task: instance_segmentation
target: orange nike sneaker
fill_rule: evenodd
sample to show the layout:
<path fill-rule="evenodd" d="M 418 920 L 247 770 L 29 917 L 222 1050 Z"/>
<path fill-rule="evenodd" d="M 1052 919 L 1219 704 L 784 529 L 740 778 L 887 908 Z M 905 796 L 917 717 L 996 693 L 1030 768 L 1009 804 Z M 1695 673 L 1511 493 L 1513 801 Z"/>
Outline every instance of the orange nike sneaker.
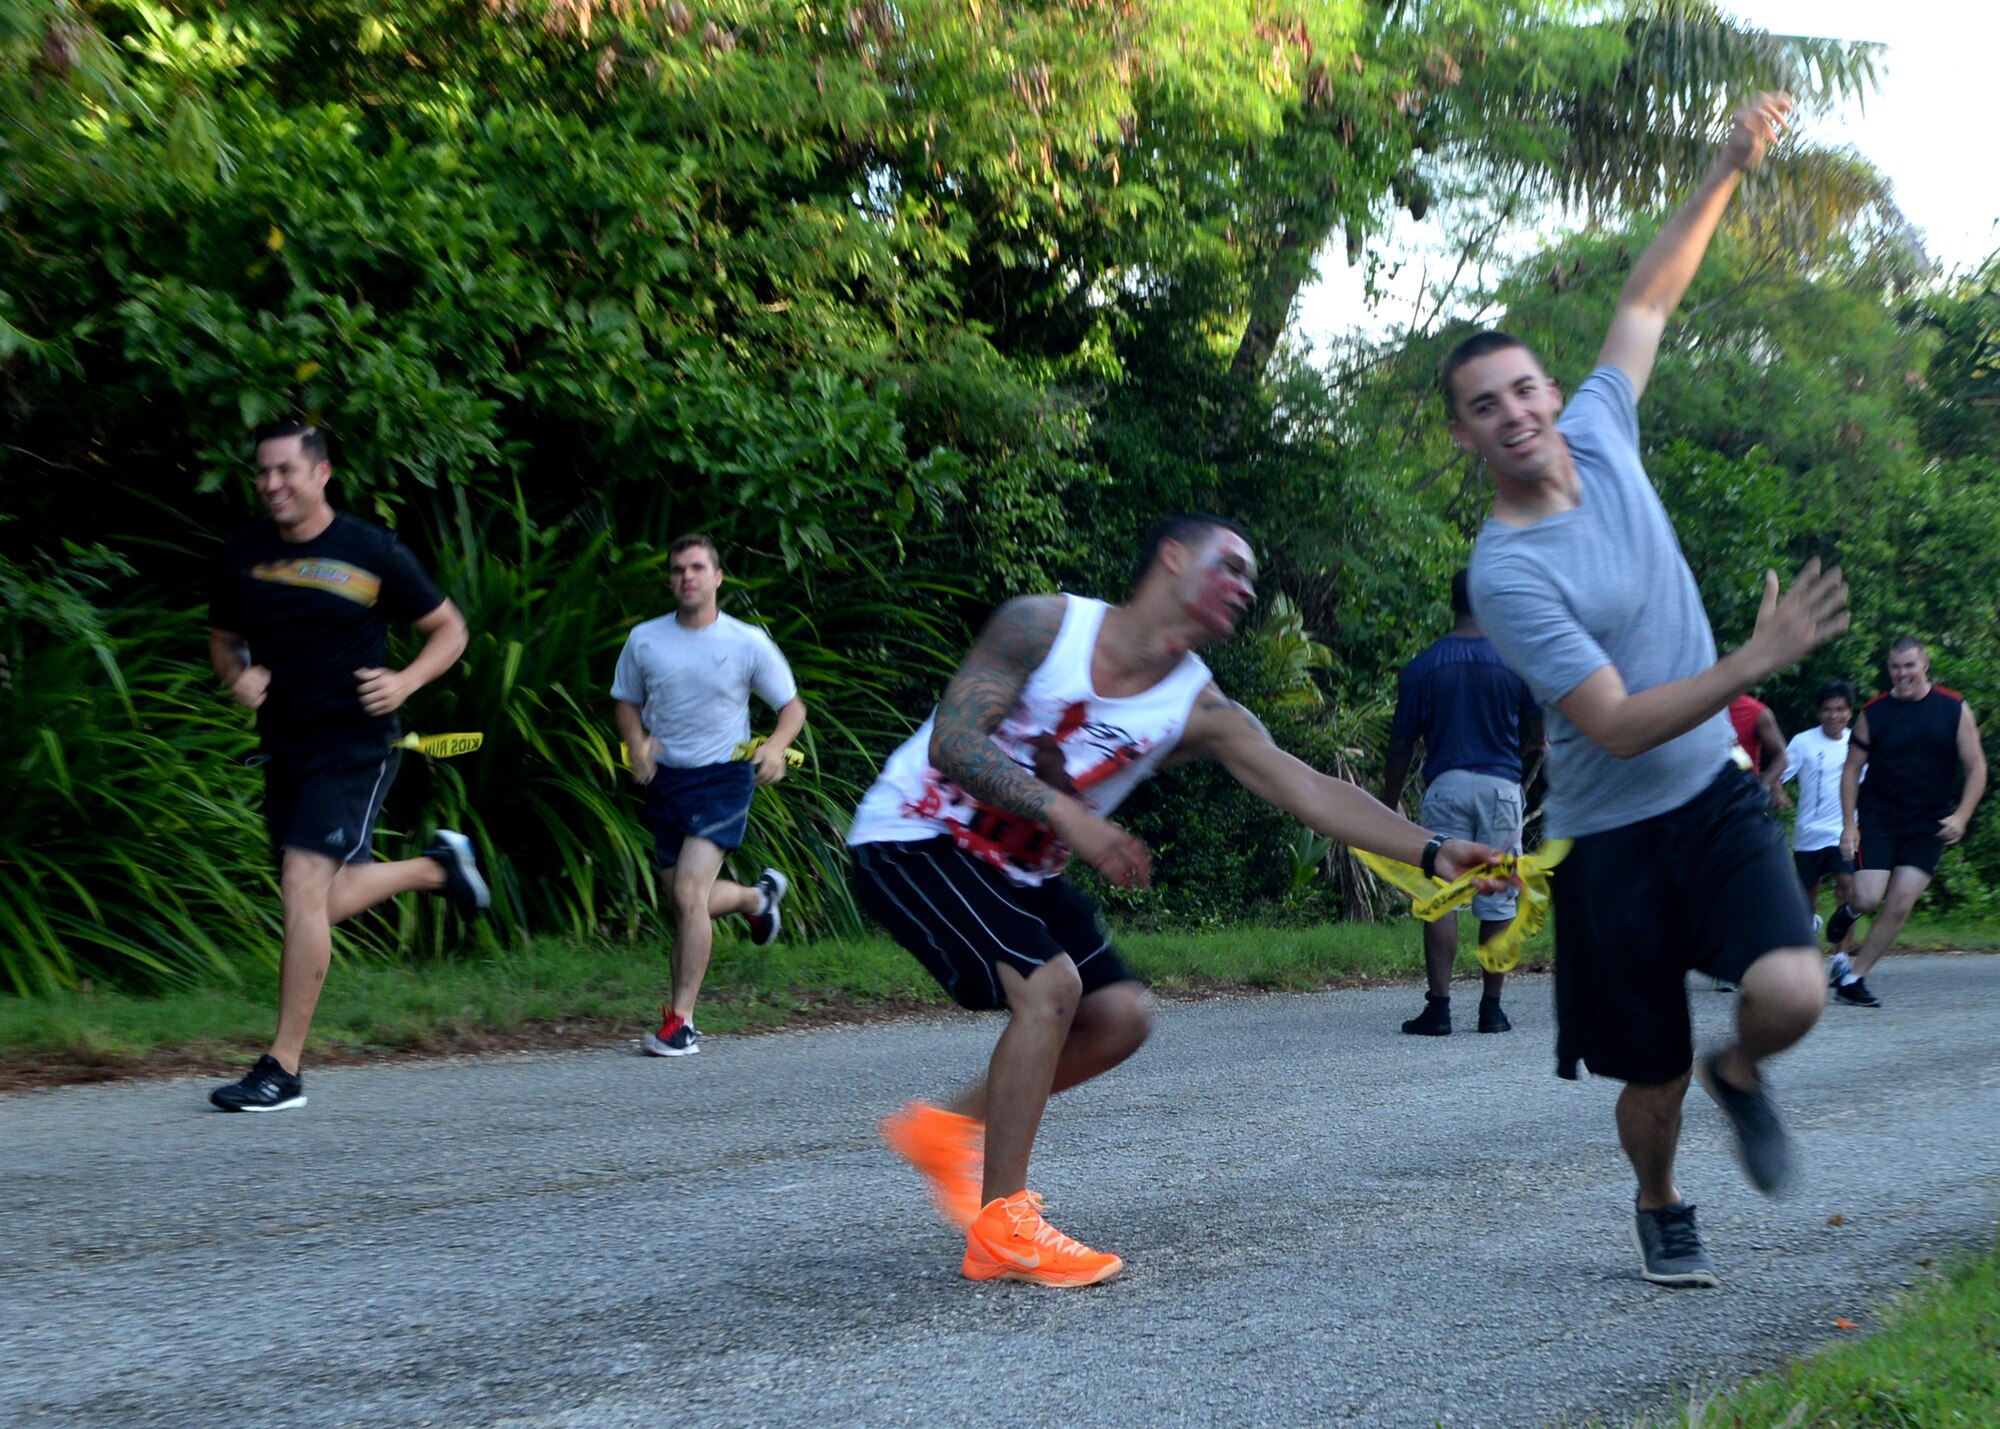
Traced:
<path fill-rule="evenodd" d="M 972 1280 L 1006 1279 L 1051 1286 L 1079 1286 L 1100 1283 L 1120 1272 L 1123 1260 L 1116 1255 L 1094 1251 L 1058 1231 L 1042 1217 L 1040 1194 L 1026 1190 L 989 1202 L 967 1228 L 967 1248 L 962 1264 L 963 1275 Z"/>
<path fill-rule="evenodd" d="M 941 1214 L 956 1228 L 965 1229 L 980 1212 L 985 1128 L 982 1122 L 914 1100 L 880 1122 L 880 1133 L 890 1148 L 905 1159 L 930 1183 L 933 1200 Z"/>

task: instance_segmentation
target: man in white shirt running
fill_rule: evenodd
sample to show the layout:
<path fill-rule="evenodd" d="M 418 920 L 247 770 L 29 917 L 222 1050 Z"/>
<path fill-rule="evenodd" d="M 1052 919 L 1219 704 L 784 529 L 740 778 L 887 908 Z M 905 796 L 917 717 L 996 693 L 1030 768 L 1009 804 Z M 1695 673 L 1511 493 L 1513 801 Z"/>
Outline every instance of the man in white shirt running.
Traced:
<path fill-rule="evenodd" d="M 654 836 L 658 866 L 671 877 L 676 928 L 672 948 L 672 1002 L 662 1009 L 662 1026 L 641 1043 L 651 1056 L 679 1057 L 700 1051 L 691 1014 L 711 957 L 714 918 L 739 913 L 749 916 L 753 942 L 765 945 L 777 936 L 787 880 L 770 867 L 749 887 L 719 877 L 724 858 L 744 841 L 753 789 L 785 778 L 786 753 L 803 728 L 807 714 L 787 662 L 765 632 L 719 611 L 718 593 L 724 578 L 717 545 L 706 535 L 689 535 L 669 547 L 669 576 L 678 608 L 634 628 L 619 658 L 612 687 L 616 727 L 626 747 L 631 776 L 645 791 L 643 820 Z M 744 761 L 736 752 L 750 741 L 748 698 L 752 690 L 778 713 L 775 731 Z"/>
<path fill-rule="evenodd" d="M 1855 867 L 1839 846 L 1843 824 L 1840 797 L 1841 778 L 1849 747 L 1849 727 L 1854 713 L 1855 693 L 1850 683 L 1838 679 L 1822 686 L 1815 697 L 1819 724 L 1800 732 L 1787 744 L 1781 780 L 1797 784 L 1796 820 L 1793 839 L 1794 863 L 1810 906 L 1816 906 L 1820 890 L 1828 876 L 1835 880 L 1837 907 L 1849 904 L 1853 897 Z M 1853 938 L 1851 925 L 1836 946 L 1836 962 L 1845 957 Z"/>

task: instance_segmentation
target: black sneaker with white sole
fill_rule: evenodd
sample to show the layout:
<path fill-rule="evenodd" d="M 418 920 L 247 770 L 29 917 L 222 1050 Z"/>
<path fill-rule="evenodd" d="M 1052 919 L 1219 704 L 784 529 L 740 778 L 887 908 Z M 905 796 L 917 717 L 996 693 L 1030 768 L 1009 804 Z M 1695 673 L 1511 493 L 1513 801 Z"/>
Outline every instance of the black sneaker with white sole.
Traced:
<path fill-rule="evenodd" d="M 444 871 L 446 882 L 439 894 L 461 908 L 483 910 L 491 906 L 490 890 L 478 868 L 475 851 L 470 839 L 456 831 L 440 829 L 425 856 L 438 862 Z"/>
<path fill-rule="evenodd" d="M 1859 916 L 1848 904 L 1842 903 L 1825 925 L 1824 934 L 1827 943 L 1837 946 L 1842 942 L 1858 920 Z"/>
<path fill-rule="evenodd" d="M 780 905 L 788 892 L 789 882 L 780 870 L 766 867 L 761 873 L 754 886 L 761 895 L 761 903 L 758 910 L 748 916 L 753 945 L 762 946 L 767 945 L 776 939 L 781 929 Z"/>
<path fill-rule="evenodd" d="M 1655 1210 L 1635 1209 L 1634 1241 L 1642 1256 L 1643 1278 L 1658 1285 L 1680 1288 L 1716 1288 L 1720 1277 L 1702 1242 L 1695 1224 L 1695 1205 L 1684 1202 Z"/>
<path fill-rule="evenodd" d="M 1839 984 L 1834 991 L 1834 999 L 1841 1003 L 1852 1006 L 1868 1008 L 1879 1008 L 1883 1005 L 1880 999 L 1866 986 L 1865 979 L 1857 976 L 1852 981 Z"/>
<path fill-rule="evenodd" d="M 210 1095 L 211 1104 L 227 1112 L 269 1112 L 304 1106 L 307 1102 L 301 1076 L 288 1072 L 269 1054 L 262 1056 L 247 1074 L 239 1080 L 216 1089 Z"/>
<path fill-rule="evenodd" d="M 1737 1158 L 1752 1186 L 1766 1195 L 1783 1196 L 1795 1188 L 1799 1172 L 1796 1151 L 1774 1104 L 1763 1084 L 1747 1089 L 1734 1086 L 1719 1076 L 1719 1054 L 1710 1054 L 1699 1059 L 1697 1071 L 1702 1086 L 1728 1118 L 1735 1133 Z"/>

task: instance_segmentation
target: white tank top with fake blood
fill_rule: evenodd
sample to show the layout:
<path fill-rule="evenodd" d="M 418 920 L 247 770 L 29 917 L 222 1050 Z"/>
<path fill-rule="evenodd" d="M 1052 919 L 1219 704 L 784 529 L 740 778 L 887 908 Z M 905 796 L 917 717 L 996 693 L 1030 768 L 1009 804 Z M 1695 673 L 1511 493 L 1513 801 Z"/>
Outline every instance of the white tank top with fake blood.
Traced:
<path fill-rule="evenodd" d="M 1031 675 L 1012 709 L 990 738 L 1017 766 L 1047 781 L 1055 777 L 1057 757 L 1069 791 L 1096 815 L 1108 816 L 1179 742 L 1195 700 L 1212 679 L 1206 664 L 1190 653 L 1156 685 L 1128 697 L 1110 699 L 1096 692 L 1090 676 L 1094 648 L 1107 608 L 1104 602 L 1067 594 L 1063 621 L 1046 657 Z M 858 807 L 847 843 L 912 842 L 948 834 L 964 852 L 988 862 L 1018 884 L 1036 885 L 1063 872 L 1070 851 L 1045 825 L 984 805 L 929 764 L 929 749 L 936 711 L 893 755 Z"/>

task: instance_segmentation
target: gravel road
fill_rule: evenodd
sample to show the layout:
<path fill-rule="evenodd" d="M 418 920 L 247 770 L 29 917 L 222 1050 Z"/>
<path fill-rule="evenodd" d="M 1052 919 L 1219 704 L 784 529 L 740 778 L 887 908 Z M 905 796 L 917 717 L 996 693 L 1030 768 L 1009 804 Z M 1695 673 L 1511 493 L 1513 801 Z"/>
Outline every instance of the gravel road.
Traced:
<path fill-rule="evenodd" d="M 1034 1176 L 1059 1227 L 1127 1258 L 1122 1278 L 1083 1292 L 965 1283 L 955 1269 L 961 1242 L 930 1215 L 920 1184 L 876 1142 L 873 1120 L 911 1095 L 935 1095 L 982 1064 L 998 1024 L 969 1016 L 706 1042 L 703 1056 L 661 1063 L 625 1044 L 580 1052 L 310 1071 L 308 1108 L 264 1117 L 210 1113 L 204 1081 L 129 1084 L 0 1095 L 0 1424 L 247 1425 L 1174 1424 L 1540 1425 L 1668 1408 L 1674 1395 L 1728 1381 L 1838 1336 L 1836 1316 L 1866 1325 L 1930 1260 L 1991 1236 L 2000 1212 L 2000 957 L 1906 957 L 1881 969 L 1882 1012 L 1837 1007 L 1772 1076 L 1808 1158 L 1805 1194 L 1784 1204 L 1757 1198 L 1733 1168 L 1719 1114 L 1695 1093 L 1679 1172 L 1725 1277 L 1720 1291 L 1661 1291 L 1639 1280 L 1629 1234 L 1630 1182 L 1611 1133 L 1612 1083 L 1555 1080 L 1547 980 L 1522 977 L 1510 991 L 1513 1035 L 1409 1039 L 1396 1030 L 1420 999 L 1408 987 L 1165 1006 L 1154 1040 L 1130 1065 L 1054 1104 Z M 1702 984 L 1692 995 L 1705 1041 L 1721 1035 L 1733 1001 Z"/>

